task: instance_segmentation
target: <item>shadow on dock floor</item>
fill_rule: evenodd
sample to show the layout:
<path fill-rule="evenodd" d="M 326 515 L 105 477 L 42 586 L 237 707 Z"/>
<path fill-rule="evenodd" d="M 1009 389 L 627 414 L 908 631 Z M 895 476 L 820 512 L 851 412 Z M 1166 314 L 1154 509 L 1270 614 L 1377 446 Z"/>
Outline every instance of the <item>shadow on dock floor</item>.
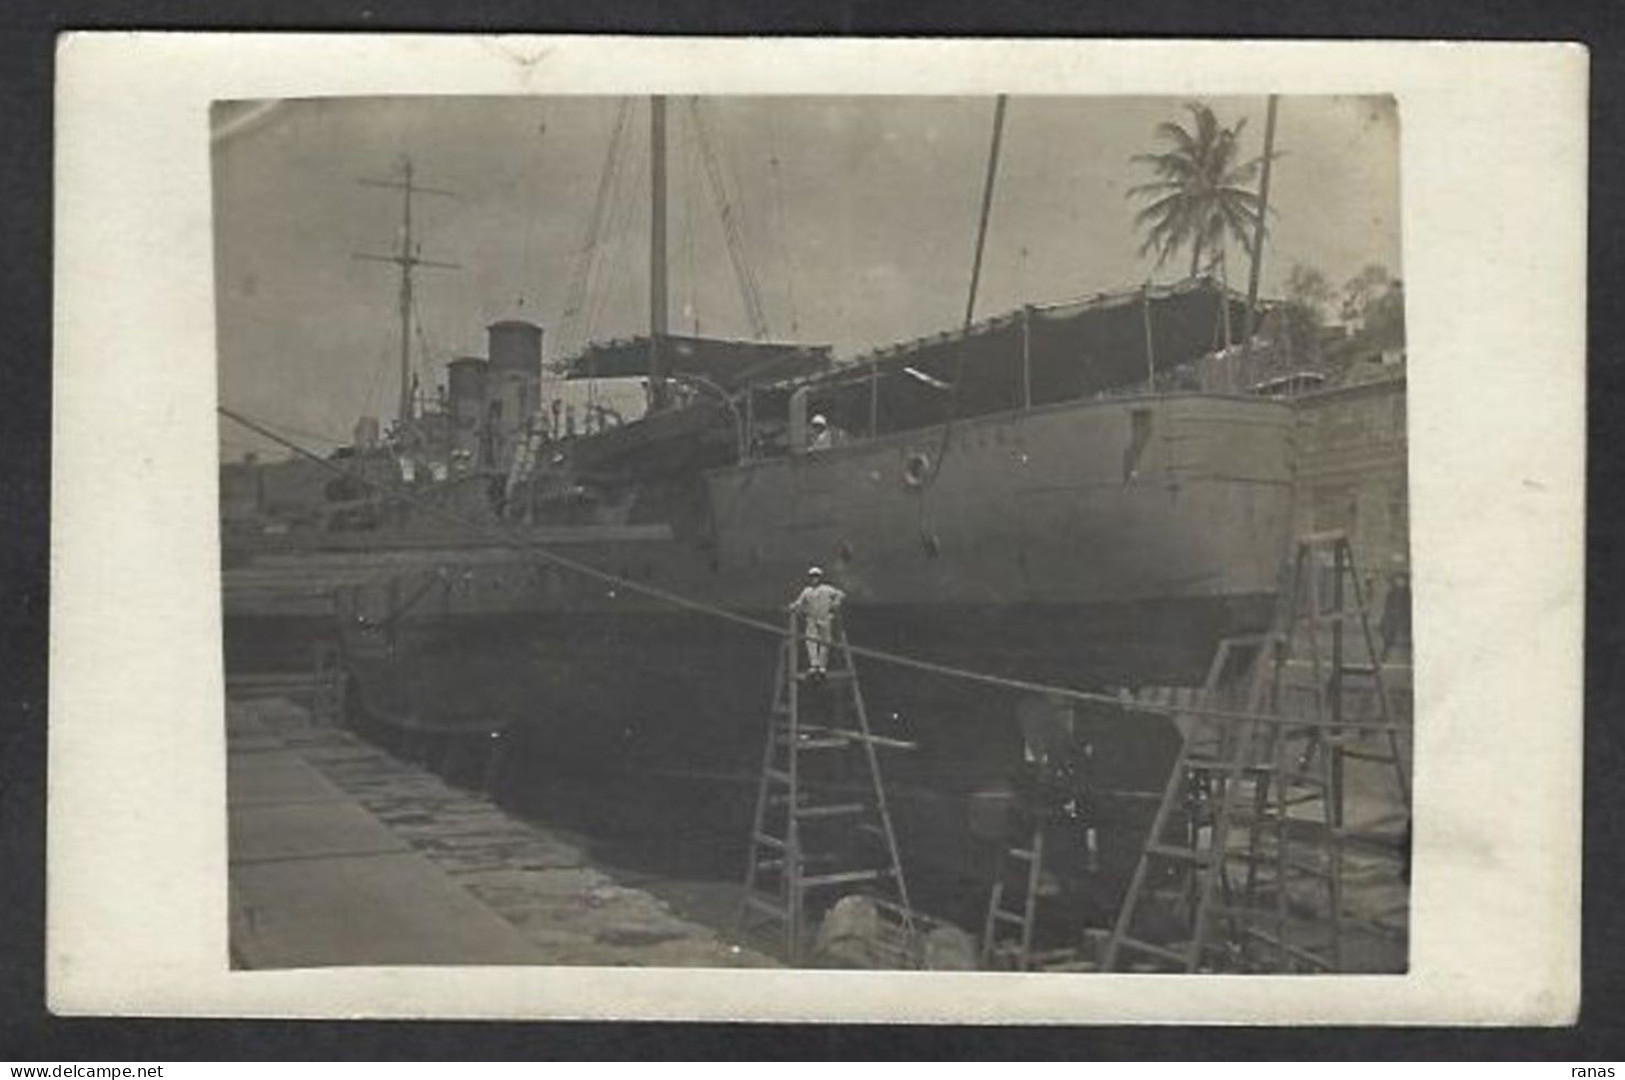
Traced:
<path fill-rule="evenodd" d="M 482 796 L 453 787 L 342 730 L 313 725 L 308 712 L 280 693 L 263 691 L 257 696 L 236 696 L 228 708 L 228 797 L 233 958 L 238 967 L 270 968 L 368 964 L 550 964 L 745 967 L 776 966 L 768 956 L 735 946 L 712 929 L 678 915 L 666 901 L 595 864 L 583 845 L 557 831 L 515 818 Z"/>

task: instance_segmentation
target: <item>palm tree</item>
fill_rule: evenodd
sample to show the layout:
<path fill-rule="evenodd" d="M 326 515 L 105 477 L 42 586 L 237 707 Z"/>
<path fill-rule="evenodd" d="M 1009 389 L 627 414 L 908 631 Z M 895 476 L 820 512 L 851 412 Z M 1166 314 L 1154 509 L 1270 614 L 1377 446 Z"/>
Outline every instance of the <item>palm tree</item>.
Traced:
<path fill-rule="evenodd" d="M 1212 109 L 1201 103 L 1186 104 L 1194 122 L 1190 131 L 1176 122 L 1163 122 L 1155 127 L 1155 137 L 1171 146 L 1164 152 L 1134 155 L 1132 162 L 1150 166 L 1157 178 L 1129 189 L 1127 197 L 1150 200 L 1135 216 L 1135 226 L 1146 230 L 1141 254 L 1156 252 L 1159 268 L 1180 248 L 1190 246 L 1190 275 L 1194 277 L 1201 268 L 1204 251 L 1220 258 L 1227 238 L 1234 238 L 1251 255 L 1258 225 L 1260 202 L 1258 194 L 1244 185 L 1252 183 L 1264 161 L 1261 156 L 1238 164 L 1238 150 L 1245 119 L 1228 128 L 1220 125 Z"/>

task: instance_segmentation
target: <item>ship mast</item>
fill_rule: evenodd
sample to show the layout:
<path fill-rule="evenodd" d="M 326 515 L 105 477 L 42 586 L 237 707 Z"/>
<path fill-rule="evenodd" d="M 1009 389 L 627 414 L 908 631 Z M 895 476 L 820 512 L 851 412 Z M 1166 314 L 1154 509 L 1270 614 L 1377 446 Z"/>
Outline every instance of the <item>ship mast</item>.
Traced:
<path fill-rule="evenodd" d="M 1277 112 L 1278 96 L 1271 94 L 1268 98 L 1258 216 L 1249 275 L 1248 299 L 1245 316 L 1244 351 L 1250 354 L 1256 323 L 1256 309 L 1266 232 L 1266 218 L 1268 211 L 1270 180 Z"/>
<path fill-rule="evenodd" d="M 668 330 L 667 244 L 666 98 L 660 94 L 650 98 L 651 208 L 650 277 L 649 405 L 651 412 L 661 410 L 667 401 L 666 370 L 663 342 Z"/>
<path fill-rule="evenodd" d="M 398 299 L 400 385 L 397 417 L 403 426 L 412 419 L 412 393 L 410 363 L 411 327 L 414 302 L 414 272 L 419 267 L 435 269 L 459 269 L 459 265 L 420 258 L 413 234 L 413 194 L 426 194 L 453 197 L 453 192 L 413 184 L 414 168 L 410 157 L 404 155 L 401 159 L 401 178 L 384 180 L 364 178 L 357 181 L 363 186 L 398 190 L 402 192 L 402 220 L 399 251 L 391 255 L 355 253 L 354 257 L 360 260 L 394 264 L 399 268 L 400 276 Z"/>

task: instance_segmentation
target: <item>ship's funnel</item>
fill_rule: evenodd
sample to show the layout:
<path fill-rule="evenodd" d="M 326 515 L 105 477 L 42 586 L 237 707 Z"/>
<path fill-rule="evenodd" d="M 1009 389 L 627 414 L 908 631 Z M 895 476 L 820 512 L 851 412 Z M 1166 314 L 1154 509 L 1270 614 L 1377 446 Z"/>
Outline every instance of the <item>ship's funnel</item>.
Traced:
<path fill-rule="evenodd" d="M 492 323 L 488 328 L 488 356 L 493 372 L 516 372 L 539 378 L 541 373 L 542 337 L 543 332 L 541 326 L 522 320 L 505 320 Z"/>
<path fill-rule="evenodd" d="M 487 374 L 487 360 L 477 357 L 459 357 L 449 362 L 447 369 L 449 406 L 452 428 L 452 440 L 454 449 L 465 452 L 471 457 L 478 453 L 480 429 L 485 409 Z"/>
<path fill-rule="evenodd" d="M 451 411 L 454 417 L 468 416 L 477 421 L 482 412 L 485 393 L 487 361 L 482 358 L 465 356 L 454 359 L 448 363 L 448 389 Z"/>

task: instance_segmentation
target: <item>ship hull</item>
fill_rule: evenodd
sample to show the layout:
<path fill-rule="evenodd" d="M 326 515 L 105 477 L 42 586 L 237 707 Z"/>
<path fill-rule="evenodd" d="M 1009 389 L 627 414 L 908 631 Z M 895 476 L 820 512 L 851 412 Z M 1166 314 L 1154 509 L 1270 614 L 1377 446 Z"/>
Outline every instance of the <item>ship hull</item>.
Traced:
<path fill-rule="evenodd" d="M 438 625 L 418 624 L 391 644 L 352 640 L 347 650 L 358 720 L 388 730 L 507 729 L 504 796 L 557 817 L 559 791 L 575 791 L 620 805 L 643 804 L 658 816 L 680 807 L 691 828 L 705 828 L 744 851 L 773 690 L 775 639 L 744 628 L 718 627 L 702 615 L 451 618 Z M 942 874 L 978 877 L 986 871 L 1000 825 L 1021 777 L 1027 751 L 1017 713 L 1030 692 L 997 682 L 1000 674 L 1102 692 L 1125 686 L 1119 677 L 1156 671 L 1180 678 L 1204 665 L 1215 633 L 1266 626 L 1274 598 L 1260 595 L 1205 601 L 1048 611 L 974 608 L 920 612 L 853 607 L 847 619 L 851 639 L 888 652 L 907 644 L 909 657 L 995 678 L 976 682 L 865 657 L 857 660 L 869 715 L 877 732 L 915 745 L 884 760 L 902 845 L 910 858 Z M 1178 734 L 1166 718 L 1104 705 L 1079 711 L 1088 721 L 1078 731 L 1098 768 L 1094 798 L 1098 876 L 1090 894 L 1107 910 L 1123 885 L 1178 746 Z M 986 647 L 990 636 L 1003 639 L 997 651 Z"/>
<path fill-rule="evenodd" d="M 809 563 L 819 563 L 848 594 L 847 629 L 853 643 L 942 666 L 933 672 L 862 659 L 862 681 L 876 728 L 919 745 L 887 766 L 907 848 L 916 857 L 982 874 L 991 848 L 976 820 L 1021 771 L 1025 746 L 1016 714 L 1025 690 L 949 675 L 946 669 L 1093 691 L 1199 682 L 1220 636 L 1267 627 L 1291 518 L 1291 408 L 1276 402 L 1193 395 L 1077 402 L 972 420 L 709 472 L 696 499 L 703 511 L 664 533 L 648 525 L 548 534 L 543 555 L 505 535 L 482 545 L 412 545 L 255 561 L 227 573 L 227 655 L 264 657 L 296 627 L 341 641 L 362 714 L 392 725 L 509 729 L 521 791 L 555 778 L 638 784 L 637 776 L 696 788 L 737 827 L 750 809 L 775 667 L 775 636 L 716 616 L 734 613 L 777 627 Z M 1099 768 L 1102 896 L 1119 888 L 1178 745 L 1171 723 L 1105 707 L 1084 719 Z M 648 590 L 689 598 L 678 608 Z"/>

